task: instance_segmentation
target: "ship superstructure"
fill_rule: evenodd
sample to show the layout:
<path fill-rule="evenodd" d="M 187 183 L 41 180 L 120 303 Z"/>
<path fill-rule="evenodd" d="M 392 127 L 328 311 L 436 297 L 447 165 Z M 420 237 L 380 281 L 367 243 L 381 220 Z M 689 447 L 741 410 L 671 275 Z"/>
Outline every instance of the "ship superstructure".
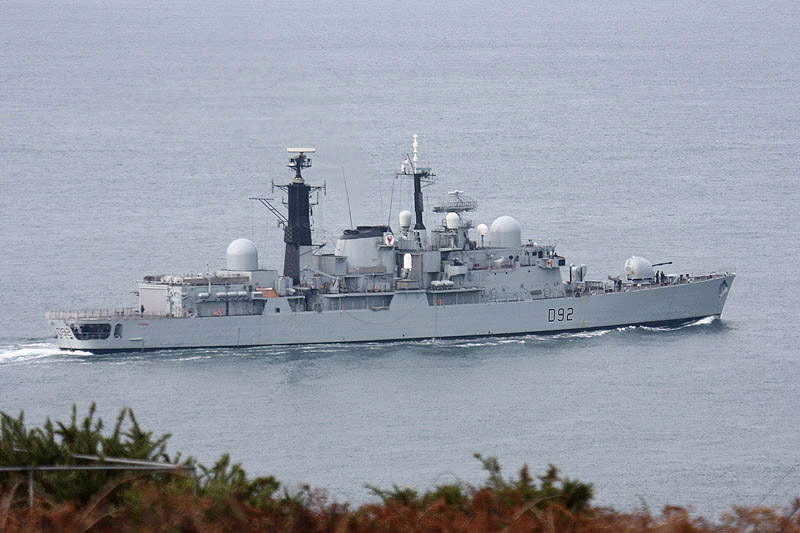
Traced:
<path fill-rule="evenodd" d="M 428 230 L 423 223 L 423 185 L 434 181 L 432 169 L 418 166 L 418 142 L 415 134 L 412 159 L 404 163 L 397 177 L 414 181 L 414 212 L 400 211 L 396 232 L 388 225 L 364 225 L 344 230 L 331 252 L 311 244 L 311 194 L 325 187 L 308 185 L 301 171 L 310 167 L 313 148 L 293 148 L 289 166 L 296 173 L 289 184 L 276 186 L 287 194 L 288 215 L 283 215 L 268 199 L 258 198 L 277 216 L 284 229 L 285 254 L 282 272 L 260 268 L 256 246 L 248 239 L 235 239 L 227 248 L 227 267 L 214 273 L 182 276 L 145 276 L 138 288 L 139 301 L 137 307 L 117 310 L 61 311 L 47 313 L 62 349 L 101 352 L 177 348 L 374 341 L 547 333 L 636 325 L 676 325 L 710 316 L 720 317 L 735 274 L 717 271 L 700 275 L 665 274 L 644 258 L 633 256 L 625 262 L 625 275 L 598 280 L 586 279 L 587 266 L 568 264 L 552 245 L 522 239 L 520 224 L 510 215 L 474 227 L 469 217 L 478 203 L 456 189 L 431 211 L 442 215 L 440 223 Z"/>

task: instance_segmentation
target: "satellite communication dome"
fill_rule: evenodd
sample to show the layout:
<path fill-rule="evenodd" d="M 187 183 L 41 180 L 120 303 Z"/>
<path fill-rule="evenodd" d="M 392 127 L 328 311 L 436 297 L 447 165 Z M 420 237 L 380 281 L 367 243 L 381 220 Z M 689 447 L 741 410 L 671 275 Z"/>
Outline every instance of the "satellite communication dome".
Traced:
<path fill-rule="evenodd" d="M 457 229 L 460 225 L 460 218 L 458 214 L 453 212 L 451 212 L 446 215 L 445 220 L 447 229 Z"/>
<path fill-rule="evenodd" d="M 233 240 L 227 249 L 227 270 L 238 271 L 249 271 L 258 270 L 258 253 L 255 244 L 251 241 L 244 238 Z"/>
<path fill-rule="evenodd" d="M 494 221 L 490 228 L 490 242 L 492 247 L 521 247 L 521 229 L 518 223 L 513 217 L 507 216 L 501 216 Z"/>
<path fill-rule="evenodd" d="M 404 210 L 399 213 L 399 222 L 401 227 L 406 228 L 410 227 L 412 223 L 413 219 L 413 215 L 410 211 Z"/>
<path fill-rule="evenodd" d="M 638 256 L 632 256 L 625 261 L 625 273 L 627 279 L 632 281 L 651 280 L 656 276 L 651 262 L 645 258 Z"/>
<path fill-rule="evenodd" d="M 480 223 L 476 228 L 477 232 L 482 236 L 484 236 L 488 233 L 489 229 L 487 225 L 483 223 Z"/>

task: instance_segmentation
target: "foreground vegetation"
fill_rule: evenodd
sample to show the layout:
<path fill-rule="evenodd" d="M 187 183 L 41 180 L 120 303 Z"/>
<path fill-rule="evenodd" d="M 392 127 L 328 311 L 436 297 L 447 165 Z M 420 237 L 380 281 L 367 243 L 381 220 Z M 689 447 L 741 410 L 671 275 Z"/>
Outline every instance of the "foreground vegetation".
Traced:
<path fill-rule="evenodd" d="M 47 421 L 42 428 L 26 429 L 22 413 L 16 418 L 1 412 L 0 466 L 83 465 L 114 465 L 120 458 L 165 463 L 179 467 L 169 471 L 109 471 L 101 470 L 39 471 L 34 474 L 34 507 L 29 507 L 28 474 L 19 472 L 0 472 L 0 533 L 23 531 L 317 531 L 346 532 L 389 531 L 522 531 L 727 532 L 750 531 L 800 532 L 800 499 L 786 510 L 735 507 L 716 524 L 693 516 L 681 507 L 667 507 L 655 517 L 646 508 L 631 514 L 591 506 L 592 485 L 561 476 L 552 464 L 542 475 L 533 477 L 524 465 L 516 477 L 504 477 L 497 459 L 476 454 L 488 476 L 480 487 L 461 483 L 440 485 L 425 493 L 396 485 L 389 489 L 369 486 L 377 502 L 357 507 L 330 501 L 324 491 L 305 486 L 293 491 L 271 476 L 252 478 L 226 454 L 210 468 L 198 464 L 191 457 L 169 456 L 165 450 L 169 434 L 158 437 L 141 429 L 131 409 L 123 409 L 109 434 L 104 434 L 104 425 L 92 404 L 87 416 L 79 421 L 75 406 L 69 423 Z"/>

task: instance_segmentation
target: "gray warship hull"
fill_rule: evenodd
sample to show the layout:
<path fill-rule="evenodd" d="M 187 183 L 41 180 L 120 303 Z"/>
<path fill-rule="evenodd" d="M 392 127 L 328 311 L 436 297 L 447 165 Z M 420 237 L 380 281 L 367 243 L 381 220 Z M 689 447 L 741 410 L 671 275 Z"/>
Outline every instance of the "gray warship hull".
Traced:
<path fill-rule="evenodd" d="M 296 173 L 290 184 L 274 186 L 286 192 L 288 213 L 284 215 L 271 198 L 256 198 L 276 216 L 284 231 L 284 271 L 260 269 L 256 245 L 246 238 L 235 239 L 227 249 L 227 267 L 214 273 L 146 276 L 138 285 L 138 307 L 120 310 L 58 311 L 47 313 L 61 349 L 94 352 L 305 344 L 371 342 L 555 333 L 635 325 L 672 325 L 721 314 L 735 275 L 719 271 L 703 275 L 669 274 L 654 268 L 671 262 L 652 264 L 644 257 L 632 256 L 625 262 L 625 275 L 599 280 L 586 279 L 587 265 L 568 265 L 553 244 L 521 239 L 521 225 L 511 216 L 502 216 L 475 227 L 466 214 L 477 209 L 477 203 L 456 190 L 432 210 L 444 216 L 430 231 L 424 225 L 422 187 L 434 182 L 435 173 L 418 165 L 417 139 L 414 135 L 413 159 L 406 158 L 395 178 L 413 180 L 414 212 L 399 211 L 399 233 L 387 225 L 356 226 L 343 231 L 332 250 L 312 243 L 311 195 L 326 187 L 307 185 L 301 171 L 310 167 L 313 148 L 291 148 L 290 168 Z"/>
<path fill-rule="evenodd" d="M 597 291 L 575 296 L 525 300 L 499 297 L 485 303 L 455 304 L 439 304 L 439 298 L 431 298 L 445 293 L 416 290 L 382 294 L 391 297 L 390 306 L 351 310 L 333 310 L 317 312 L 263 314 L 252 316 L 166 317 L 142 315 L 137 313 L 98 314 L 93 318 L 66 315 L 51 318 L 60 348 L 98 353 L 205 347 L 236 347 L 322 343 L 343 343 L 560 333 L 634 325 L 669 326 L 721 315 L 734 274 L 712 274 L 670 285 L 628 287 L 619 291 Z M 106 323 L 123 334 L 100 338 L 76 339 L 71 326 L 75 321 Z"/>

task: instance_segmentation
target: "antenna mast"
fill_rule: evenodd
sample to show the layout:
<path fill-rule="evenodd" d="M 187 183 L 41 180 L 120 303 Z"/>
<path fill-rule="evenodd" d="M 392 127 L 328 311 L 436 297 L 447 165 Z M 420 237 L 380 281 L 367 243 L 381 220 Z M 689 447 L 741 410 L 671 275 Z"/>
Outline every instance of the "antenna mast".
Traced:
<path fill-rule="evenodd" d="M 418 135 L 414 134 L 412 146 L 413 148 L 413 154 L 411 162 L 411 166 L 412 172 L 410 176 L 413 177 L 414 183 L 415 224 L 413 230 L 425 230 L 423 219 L 424 205 L 423 207 L 422 181 L 429 185 L 433 183 L 435 175 L 430 168 L 423 168 L 418 166 Z M 409 177 L 409 174 L 404 169 L 396 175 L 398 177 Z"/>
<path fill-rule="evenodd" d="M 315 148 L 287 148 L 287 152 L 294 154 L 287 166 L 296 172 L 290 184 L 278 185 L 272 184 L 273 190 L 277 187 L 287 193 L 288 201 L 283 204 L 288 206 L 288 215 L 284 216 L 272 203 L 272 198 L 251 198 L 258 200 L 278 218 L 279 225 L 284 229 L 285 252 L 283 276 L 292 277 L 294 284 L 299 284 L 300 278 L 300 258 L 302 246 L 312 246 L 311 235 L 311 206 L 318 204 L 318 195 L 316 202 L 310 202 L 311 192 L 326 191 L 326 185 L 320 186 L 311 186 L 305 183 L 301 170 L 312 166 L 312 161 L 305 153 L 316 153 Z"/>

